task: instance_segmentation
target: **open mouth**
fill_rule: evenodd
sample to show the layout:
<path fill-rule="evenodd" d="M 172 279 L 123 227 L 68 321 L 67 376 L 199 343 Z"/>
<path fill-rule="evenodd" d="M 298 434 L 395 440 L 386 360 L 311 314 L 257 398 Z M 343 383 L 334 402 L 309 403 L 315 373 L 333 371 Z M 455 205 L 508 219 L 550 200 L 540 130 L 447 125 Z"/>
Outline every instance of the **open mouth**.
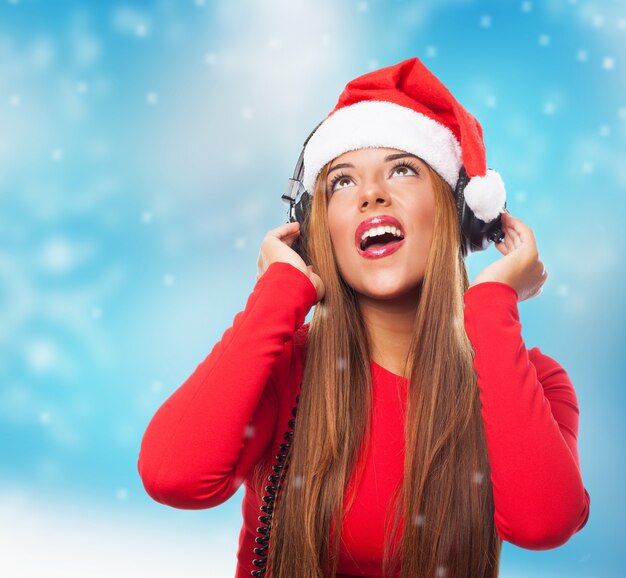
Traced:
<path fill-rule="evenodd" d="M 404 236 L 399 237 L 391 233 L 385 233 L 382 235 L 378 235 L 374 237 L 369 237 L 362 241 L 359 246 L 357 246 L 358 251 L 361 256 L 368 259 L 376 259 L 390 255 L 396 252 L 404 243 Z"/>
<path fill-rule="evenodd" d="M 379 249 L 391 243 L 396 243 L 404 239 L 403 235 L 398 236 L 390 232 L 385 232 L 381 235 L 369 236 L 362 240 L 360 244 L 360 248 L 362 251 L 366 251 L 370 249 L 375 250 Z"/>

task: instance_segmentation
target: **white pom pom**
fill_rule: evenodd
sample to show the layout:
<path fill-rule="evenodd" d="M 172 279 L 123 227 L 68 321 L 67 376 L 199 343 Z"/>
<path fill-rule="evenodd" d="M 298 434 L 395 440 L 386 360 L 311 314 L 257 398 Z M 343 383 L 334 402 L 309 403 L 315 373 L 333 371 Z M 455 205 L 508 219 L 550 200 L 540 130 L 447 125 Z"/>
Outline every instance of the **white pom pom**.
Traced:
<path fill-rule="evenodd" d="M 501 176 L 495 171 L 488 168 L 485 176 L 476 176 L 472 177 L 464 190 L 465 202 L 477 217 L 487 223 L 493 220 L 503 212 L 506 199 L 506 190 Z"/>

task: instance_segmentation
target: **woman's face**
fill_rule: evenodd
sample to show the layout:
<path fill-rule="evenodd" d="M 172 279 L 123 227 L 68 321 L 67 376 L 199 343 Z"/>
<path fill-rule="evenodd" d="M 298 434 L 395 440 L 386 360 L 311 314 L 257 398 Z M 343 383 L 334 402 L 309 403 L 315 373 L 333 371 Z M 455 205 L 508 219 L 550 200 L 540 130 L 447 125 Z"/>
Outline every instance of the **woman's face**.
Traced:
<path fill-rule="evenodd" d="M 387 148 L 366 148 L 347 152 L 335 158 L 331 164 L 326 183 L 328 199 L 328 224 L 338 266 L 343 278 L 356 292 L 374 299 L 394 299 L 415 292 L 422 280 L 433 236 L 435 204 L 431 180 L 425 163 L 418 157 L 397 149 Z M 368 258 L 359 246 L 362 234 L 356 230 L 364 222 L 364 231 L 382 225 L 374 223 L 370 226 L 367 221 L 379 215 L 397 219 L 403 238 L 396 246 L 396 250 L 377 258 Z M 394 245 L 372 245 L 389 251 Z"/>

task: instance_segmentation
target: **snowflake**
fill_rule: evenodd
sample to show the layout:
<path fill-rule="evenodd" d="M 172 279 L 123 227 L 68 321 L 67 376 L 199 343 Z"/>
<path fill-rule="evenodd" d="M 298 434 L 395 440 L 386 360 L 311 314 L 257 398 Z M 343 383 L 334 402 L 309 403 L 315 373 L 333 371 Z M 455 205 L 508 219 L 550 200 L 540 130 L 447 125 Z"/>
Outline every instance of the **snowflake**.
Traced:
<path fill-rule="evenodd" d="M 485 15 L 483 15 L 480 20 L 480 25 L 481 27 L 486 28 L 491 27 L 492 21 L 491 16 Z"/>
<path fill-rule="evenodd" d="M 614 67 L 614 59 L 610 57 L 605 57 L 603 60 L 602 67 L 607 70 L 612 70 Z"/>
<path fill-rule="evenodd" d="M 475 471 L 473 475 L 473 482 L 479 484 L 481 484 L 484 478 L 484 476 L 483 472 L 479 471 Z"/>
<path fill-rule="evenodd" d="M 588 57 L 588 54 L 586 50 L 579 50 L 577 53 L 577 59 L 582 62 L 587 61 Z"/>
<path fill-rule="evenodd" d="M 581 167 L 581 171 L 585 174 L 589 174 L 589 173 L 593 172 L 594 166 L 592 162 L 590 161 L 584 161 Z"/>
<path fill-rule="evenodd" d="M 559 284 L 557 287 L 556 291 L 559 296 L 563 297 L 567 297 L 569 293 L 569 286 L 566 284 Z"/>
<path fill-rule="evenodd" d="M 532 2 L 527 1 L 523 1 L 521 5 L 521 10 L 524 12 L 530 12 L 532 9 Z"/>
<path fill-rule="evenodd" d="M 51 157 L 53 161 L 58 162 L 62 160 L 63 158 L 63 150 L 59 148 L 54 148 L 51 153 Z"/>
<path fill-rule="evenodd" d="M 596 15 L 592 17 L 592 25 L 595 27 L 602 27 L 604 24 L 604 20 L 603 16 L 599 15 Z"/>
<path fill-rule="evenodd" d="M 539 45 L 542 46 L 548 46 L 550 43 L 550 36 L 546 34 L 542 34 L 539 38 Z"/>
<path fill-rule="evenodd" d="M 41 411 L 39 414 L 39 422 L 44 425 L 46 425 L 50 423 L 51 419 L 51 413 L 48 411 Z"/>
<path fill-rule="evenodd" d="M 552 102 L 545 102 L 543 108 L 543 112 L 548 115 L 550 115 L 554 113 L 555 109 L 555 104 Z"/>

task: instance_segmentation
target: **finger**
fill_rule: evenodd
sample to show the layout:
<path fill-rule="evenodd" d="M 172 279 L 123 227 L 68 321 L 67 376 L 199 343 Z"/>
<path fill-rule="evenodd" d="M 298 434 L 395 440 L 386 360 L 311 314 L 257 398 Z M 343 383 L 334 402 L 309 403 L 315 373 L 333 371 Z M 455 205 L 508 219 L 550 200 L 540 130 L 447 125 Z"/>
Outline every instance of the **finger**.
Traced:
<path fill-rule="evenodd" d="M 495 245 L 496 249 L 500 251 L 503 255 L 507 255 L 509 253 L 509 249 L 506 242 L 506 238 L 505 240 L 499 243 L 495 243 Z"/>
<path fill-rule="evenodd" d="M 518 248 L 521 244 L 522 240 L 517 229 L 516 229 L 511 217 L 507 213 L 503 213 L 503 221 L 505 234 L 510 238 L 512 247 L 514 249 Z"/>
<path fill-rule="evenodd" d="M 268 234 L 269 235 L 280 239 L 288 235 L 292 235 L 297 230 L 299 230 L 300 223 L 296 221 L 292 222 L 286 223 L 269 231 Z"/>
<path fill-rule="evenodd" d="M 530 227 L 520 219 L 510 216 L 510 214 L 507 214 L 507 222 L 515 233 L 521 242 L 526 242 L 535 243 L 534 233 Z"/>
<path fill-rule="evenodd" d="M 513 238 L 510 233 L 510 231 L 505 228 L 504 227 L 503 231 L 505 235 L 505 242 L 507 249 L 508 252 L 514 251 L 515 247 L 515 243 Z"/>
<path fill-rule="evenodd" d="M 504 238 L 500 245 L 506 246 L 507 254 L 510 252 L 514 249 L 514 242 L 507 229 L 506 230 L 506 225 L 504 221 L 502 223 L 502 230 L 504 234 Z"/>

